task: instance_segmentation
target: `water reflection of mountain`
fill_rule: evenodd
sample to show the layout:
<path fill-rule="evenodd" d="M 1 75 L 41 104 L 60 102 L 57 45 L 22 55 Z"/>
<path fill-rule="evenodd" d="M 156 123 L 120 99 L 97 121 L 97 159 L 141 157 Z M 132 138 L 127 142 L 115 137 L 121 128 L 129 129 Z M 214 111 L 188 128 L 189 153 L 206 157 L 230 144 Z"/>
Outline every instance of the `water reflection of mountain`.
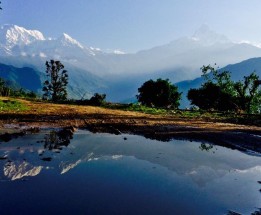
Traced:
<path fill-rule="evenodd" d="M 8 178 L 12 180 L 16 180 L 21 179 L 24 177 L 31 176 L 35 176 L 39 174 L 43 168 L 43 166 L 34 166 L 31 164 L 25 161 L 16 161 L 14 162 L 9 162 L 5 164 L 3 168 L 4 172 L 4 175 Z"/>
<path fill-rule="evenodd" d="M 44 169 L 53 168 L 60 174 L 68 173 L 82 163 L 87 162 L 94 162 L 98 160 L 112 160 L 123 159 L 127 157 L 131 157 L 143 162 L 148 162 L 154 167 L 158 169 L 163 168 L 178 175 L 191 178 L 194 182 L 200 186 L 204 186 L 208 183 L 216 179 L 221 178 L 232 171 L 252 171 L 261 172 L 260 161 L 260 157 L 251 157 L 238 151 L 216 146 L 215 150 L 201 151 L 200 147 L 200 143 L 176 140 L 166 143 L 153 140 L 149 140 L 139 136 L 128 135 L 93 134 L 86 131 L 78 131 L 74 138 L 70 137 L 64 145 L 62 140 L 52 138 L 58 134 L 47 135 L 41 134 L 27 136 L 20 139 L 13 140 L 5 146 L 1 145 L 0 152 L 0 156 L 5 155 L 13 162 L 4 161 L 0 161 L 1 168 L 6 172 L 5 176 L 13 180 L 22 178 L 26 176 L 34 176 L 40 173 Z M 51 158 L 50 162 L 42 160 L 44 158 Z"/>
<path fill-rule="evenodd" d="M 10 142 L 0 147 L 0 154 L 1 160 L 6 162 L 2 162 L 3 168 L 2 176 L 1 178 L 5 177 L 12 180 L 16 180 L 21 179 L 25 177 L 38 175 L 43 169 L 48 169 L 49 165 L 41 162 L 44 161 L 51 161 L 55 157 L 54 153 L 58 153 L 70 144 L 70 141 L 73 137 L 74 128 L 69 127 L 61 130 L 52 130 L 46 133 L 42 133 L 33 135 L 28 135 L 21 139 L 13 140 L 9 140 Z"/>

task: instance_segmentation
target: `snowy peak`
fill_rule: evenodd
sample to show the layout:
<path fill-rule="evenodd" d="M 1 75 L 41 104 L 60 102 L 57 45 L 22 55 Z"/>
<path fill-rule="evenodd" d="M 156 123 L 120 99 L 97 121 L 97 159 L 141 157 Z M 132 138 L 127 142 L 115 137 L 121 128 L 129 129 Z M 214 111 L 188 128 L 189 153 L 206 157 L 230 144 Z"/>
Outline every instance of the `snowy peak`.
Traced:
<path fill-rule="evenodd" d="M 0 40 L 1 44 L 5 45 L 7 48 L 11 48 L 17 45 L 22 46 L 31 44 L 33 42 L 40 40 L 45 40 L 45 38 L 41 32 L 36 30 L 28 30 L 22 27 L 21 27 L 14 25 L 4 25 L 2 26 L 1 27 L 0 36 Z"/>
<path fill-rule="evenodd" d="M 221 34 L 219 34 L 209 28 L 209 26 L 204 24 L 196 31 L 192 37 L 193 40 L 198 41 L 205 45 L 213 45 L 217 43 L 230 43 L 231 41 L 225 36 Z"/>
<path fill-rule="evenodd" d="M 76 40 L 64 32 L 59 38 L 52 38 L 46 39 L 40 31 L 36 30 L 28 30 L 22 27 L 15 25 L 6 24 L 1 26 L 0 27 L 0 56 L 6 56 L 4 55 L 13 56 L 29 56 L 36 57 L 34 56 L 57 58 L 63 58 L 67 59 L 73 57 L 73 61 L 76 56 L 81 56 L 81 58 L 91 56 L 102 55 L 106 53 L 101 50 L 96 48 L 86 47 Z M 123 54 L 116 52 L 109 52 L 112 54 Z"/>
<path fill-rule="evenodd" d="M 77 46 L 82 49 L 84 48 L 79 42 L 68 35 L 69 34 L 64 33 L 63 34 L 58 40 L 65 46 Z"/>

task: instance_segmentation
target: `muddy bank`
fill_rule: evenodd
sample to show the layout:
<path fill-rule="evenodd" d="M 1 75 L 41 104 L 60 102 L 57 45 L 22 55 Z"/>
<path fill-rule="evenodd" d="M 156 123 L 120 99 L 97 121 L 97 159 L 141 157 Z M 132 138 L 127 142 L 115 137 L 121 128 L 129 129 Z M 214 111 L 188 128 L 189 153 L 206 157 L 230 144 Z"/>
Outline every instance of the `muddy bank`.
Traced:
<path fill-rule="evenodd" d="M 54 114 L 50 115 L 19 114 L 1 114 L 0 127 L 0 142 L 21 136 L 27 131 L 28 132 L 47 127 L 52 128 L 59 127 L 61 128 L 71 126 L 76 128 L 87 129 L 94 133 L 101 132 L 111 133 L 116 135 L 125 133 L 141 135 L 153 139 L 164 141 L 168 141 L 172 139 L 181 139 L 194 141 L 198 141 L 225 146 L 232 148 L 243 150 L 250 150 L 256 152 L 261 153 L 261 128 L 256 126 L 251 126 L 200 120 L 198 119 L 186 119 L 170 117 L 145 115 L 136 116 L 101 114 Z"/>

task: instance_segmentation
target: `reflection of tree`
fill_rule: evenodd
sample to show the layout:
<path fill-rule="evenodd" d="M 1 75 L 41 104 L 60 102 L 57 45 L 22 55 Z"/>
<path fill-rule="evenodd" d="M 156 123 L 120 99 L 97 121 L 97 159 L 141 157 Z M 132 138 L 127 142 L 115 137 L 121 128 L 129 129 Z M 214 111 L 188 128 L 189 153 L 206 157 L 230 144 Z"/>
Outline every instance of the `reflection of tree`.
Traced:
<path fill-rule="evenodd" d="M 25 135 L 25 132 L 23 131 L 16 133 L 9 134 L 11 133 L 5 133 L 0 135 L 0 143 L 3 142 L 8 142 L 13 139 L 16 138 L 20 137 Z"/>
<path fill-rule="evenodd" d="M 204 143 L 200 143 L 202 144 L 198 147 L 203 151 L 209 151 L 213 148 L 213 144 Z"/>
<path fill-rule="evenodd" d="M 66 146 L 67 147 L 70 143 L 70 141 L 73 137 L 73 128 L 65 128 L 65 129 L 58 131 L 50 131 L 50 133 L 45 136 L 45 141 L 44 148 L 49 150 L 58 149 L 62 149 L 62 146 Z"/>

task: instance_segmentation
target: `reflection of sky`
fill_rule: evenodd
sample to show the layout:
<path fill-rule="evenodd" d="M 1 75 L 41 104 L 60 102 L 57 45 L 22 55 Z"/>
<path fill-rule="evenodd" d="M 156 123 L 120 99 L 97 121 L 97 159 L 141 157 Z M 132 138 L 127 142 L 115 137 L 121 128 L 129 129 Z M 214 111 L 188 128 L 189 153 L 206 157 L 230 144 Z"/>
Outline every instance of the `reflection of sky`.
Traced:
<path fill-rule="evenodd" d="M 168 143 L 151 140 L 139 136 L 125 135 L 128 139 L 123 141 L 123 136 L 119 136 L 102 134 L 98 134 L 94 135 L 86 131 L 79 131 L 74 137 L 70 145 L 63 150 L 61 154 L 55 153 L 45 152 L 45 156 L 51 156 L 54 161 L 46 165 L 52 165 L 56 163 L 61 168 L 63 173 L 76 166 L 81 162 L 86 161 L 96 160 L 102 157 L 109 157 L 116 160 L 126 156 L 132 156 L 140 160 L 144 160 L 161 166 L 169 169 L 169 170 L 181 175 L 185 175 L 192 178 L 198 184 L 203 185 L 208 182 L 224 176 L 235 169 L 239 172 L 248 172 L 250 171 L 260 173 L 260 164 L 261 158 L 247 155 L 238 151 L 216 146 L 208 152 L 199 150 L 200 143 L 174 140 Z M 0 147 L 0 156 L 8 156 L 9 159 L 18 161 L 25 159 L 33 165 L 40 166 L 41 162 L 38 155 L 44 151 L 42 141 L 43 134 L 38 135 L 31 135 L 18 139 L 13 140 Z"/>
<path fill-rule="evenodd" d="M 135 165 L 134 171 L 138 171 L 140 175 L 146 172 L 154 177 L 164 178 L 166 186 L 177 186 L 177 189 L 184 190 L 184 186 L 188 196 L 190 191 L 197 195 L 204 195 L 216 201 L 224 207 L 232 209 L 233 204 L 242 210 L 260 206 L 260 195 L 257 181 L 261 181 L 261 157 L 253 156 L 233 150 L 218 146 L 209 151 L 200 151 L 200 143 L 194 142 L 182 141 L 174 140 L 168 143 L 151 140 L 138 136 L 128 135 L 92 134 L 86 131 L 78 131 L 75 135 L 68 147 L 63 148 L 59 153 L 49 151 L 45 151 L 43 156 L 39 156 L 44 150 L 42 141 L 44 134 L 31 135 L 5 143 L 0 145 L 0 157 L 7 156 L 9 160 L 4 160 L 0 161 L 1 172 L 0 177 L 15 180 L 30 176 L 44 176 L 46 171 L 55 171 L 57 176 L 61 174 L 66 175 L 77 174 L 81 175 L 80 169 L 84 166 L 94 166 L 98 163 L 106 164 L 113 163 L 122 166 L 116 171 L 122 171 L 125 175 L 131 166 Z M 53 159 L 49 162 L 41 160 L 42 157 L 50 157 Z M 128 140 L 123 140 L 125 136 Z"/>
<path fill-rule="evenodd" d="M 102 134 L 97 134 L 93 135 L 86 131 L 79 131 L 74 137 L 70 145 L 59 154 L 46 151 L 44 156 L 52 156 L 52 162 L 43 163 L 40 159 L 39 155 L 44 151 L 42 141 L 44 134 L 36 135 L 30 135 L 10 142 L 0 146 L 0 156 L 8 156 L 8 159 L 18 161 L 23 159 L 35 166 L 50 165 L 57 165 L 56 168 L 59 168 L 62 173 L 66 173 L 71 169 L 77 166 L 81 162 L 97 160 L 102 158 L 119 159 L 125 156 L 132 156 L 137 159 L 147 161 L 153 164 L 156 164 L 180 175 L 185 175 L 189 177 L 200 186 L 202 186 L 211 181 L 224 176 L 232 171 L 243 172 L 255 172 L 260 175 L 260 170 L 261 158 L 247 155 L 238 151 L 216 146 L 208 152 L 199 150 L 200 143 L 175 140 L 167 143 L 146 139 L 140 136 L 126 135 L 127 140 L 123 140 L 123 136 L 119 136 Z"/>
<path fill-rule="evenodd" d="M 126 136 L 128 141 L 123 141 L 123 136 L 115 136 L 107 135 L 107 138 L 104 138 L 104 135 L 87 136 L 79 134 L 76 138 L 80 140 L 76 144 L 80 145 L 76 150 L 78 155 L 82 153 L 83 154 L 87 151 L 93 153 L 93 157 L 113 156 L 116 154 L 126 156 L 133 156 L 137 159 L 147 161 L 153 164 L 156 164 L 166 168 L 180 175 L 186 175 L 192 178 L 195 182 L 201 186 L 216 179 L 228 174 L 233 170 L 242 170 L 246 171 L 261 164 L 261 157 L 253 157 L 235 150 L 228 149 L 223 147 L 215 146 L 215 149 L 208 152 L 199 150 L 199 143 L 173 140 L 175 141 L 165 143 L 134 136 Z"/>

